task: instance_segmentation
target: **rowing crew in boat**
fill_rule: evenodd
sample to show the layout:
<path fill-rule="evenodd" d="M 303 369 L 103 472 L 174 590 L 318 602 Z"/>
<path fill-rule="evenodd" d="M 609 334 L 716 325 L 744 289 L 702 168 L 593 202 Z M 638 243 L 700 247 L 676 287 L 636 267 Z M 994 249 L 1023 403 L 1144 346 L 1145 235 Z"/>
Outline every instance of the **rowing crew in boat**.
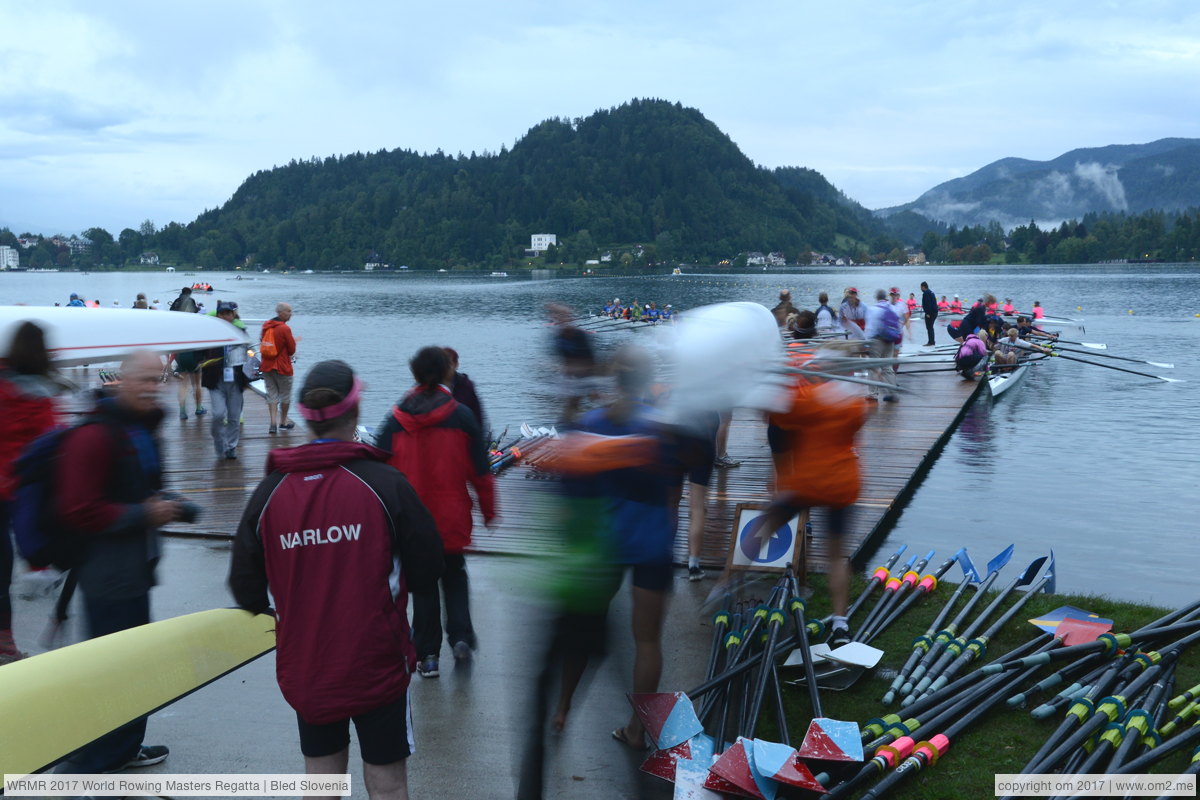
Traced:
<path fill-rule="evenodd" d="M 643 306 L 635 298 L 630 304 L 622 305 L 619 298 L 615 298 L 612 302 L 606 305 L 601 315 L 615 319 L 621 319 L 638 322 L 651 322 L 668 321 L 674 318 L 675 313 L 672 305 L 668 304 L 660 310 L 655 302 L 650 302 Z"/>

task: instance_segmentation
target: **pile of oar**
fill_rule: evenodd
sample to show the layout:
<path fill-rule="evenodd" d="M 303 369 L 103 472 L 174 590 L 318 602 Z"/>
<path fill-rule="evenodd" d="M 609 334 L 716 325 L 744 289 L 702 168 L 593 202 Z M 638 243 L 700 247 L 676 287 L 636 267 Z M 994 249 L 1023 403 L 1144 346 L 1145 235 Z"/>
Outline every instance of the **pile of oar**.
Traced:
<path fill-rule="evenodd" d="M 520 435 L 502 445 L 499 440 L 504 438 L 507 428 L 489 449 L 489 462 L 492 473 L 497 474 L 518 461 L 533 453 L 546 443 L 558 436 L 556 429 L 552 427 L 533 428 L 524 422 L 520 429 Z"/>

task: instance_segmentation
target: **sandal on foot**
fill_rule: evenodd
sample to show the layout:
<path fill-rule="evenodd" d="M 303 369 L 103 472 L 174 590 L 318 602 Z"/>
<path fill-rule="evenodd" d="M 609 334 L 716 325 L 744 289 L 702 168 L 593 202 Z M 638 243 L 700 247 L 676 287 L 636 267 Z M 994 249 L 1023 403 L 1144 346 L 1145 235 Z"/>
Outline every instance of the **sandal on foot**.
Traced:
<path fill-rule="evenodd" d="M 650 749 L 648 745 L 646 745 L 644 741 L 636 743 L 630 740 L 624 727 L 620 727 L 612 731 L 611 736 L 614 740 L 633 750 L 640 751 L 646 751 Z"/>

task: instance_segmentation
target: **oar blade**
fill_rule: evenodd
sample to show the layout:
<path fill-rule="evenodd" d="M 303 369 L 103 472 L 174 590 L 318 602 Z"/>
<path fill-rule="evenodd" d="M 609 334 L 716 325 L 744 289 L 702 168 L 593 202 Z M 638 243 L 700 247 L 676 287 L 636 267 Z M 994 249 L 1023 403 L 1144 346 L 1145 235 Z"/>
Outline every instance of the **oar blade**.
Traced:
<path fill-rule="evenodd" d="M 980 581 L 980 577 L 967 552 L 967 548 L 963 547 L 956 554 L 964 575 L 964 580 L 976 583 Z"/>
<path fill-rule="evenodd" d="M 1110 631 L 1112 627 L 1111 621 L 1107 624 L 1071 618 L 1067 618 L 1059 624 L 1057 633 L 1062 637 L 1064 646 L 1082 644 L 1094 641 L 1102 635 Z"/>
<path fill-rule="evenodd" d="M 1051 550 L 1048 564 L 1045 575 L 1046 580 L 1043 589 L 1046 594 L 1056 594 L 1056 578 L 1055 559 L 1053 550 Z"/>
<path fill-rule="evenodd" d="M 999 572 L 1010 561 L 1015 549 L 1015 544 L 1010 544 L 1006 549 L 1002 551 L 987 563 L 987 574 L 991 574 Z"/>
<path fill-rule="evenodd" d="M 1186 379 L 1178 379 L 1161 376 L 1152 376 L 1164 382 L 1173 383 L 1177 383 L 1186 382 Z"/>
<path fill-rule="evenodd" d="M 870 646 L 861 642 L 852 642 L 832 650 L 828 644 L 819 644 L 812 646 L 810 650 L 815 662 L 827 661 L 842 665 L 857 667 L 866 669 L 873 668 L 883 657 L 884 651 Z M 792 657 L 791 656 L 785 666 L 791 665 Z"/>
<path fill-rule="evenodd" d="M 1160 368 L 1174 369 L 1175 365 L 1171 363 L 1165 363 L 1159 362 L 1147 361 L 1143 363 Z"/>
<path fill-rule="evenodd" d="M 1025 586 L 1036 580 L 1041 571 L 1043 566 L 1048 559 L 1044 556 L 1034 560 L 1016 582 L 1015 587 Z"/>
<path fill-rule="evenodd" d="M 802 758 L 835 761 L 862 762 L 863 752 L 860 729 L 856 723 L 825 718 L 814 718 L 810 724 L 798 753 Z"/>

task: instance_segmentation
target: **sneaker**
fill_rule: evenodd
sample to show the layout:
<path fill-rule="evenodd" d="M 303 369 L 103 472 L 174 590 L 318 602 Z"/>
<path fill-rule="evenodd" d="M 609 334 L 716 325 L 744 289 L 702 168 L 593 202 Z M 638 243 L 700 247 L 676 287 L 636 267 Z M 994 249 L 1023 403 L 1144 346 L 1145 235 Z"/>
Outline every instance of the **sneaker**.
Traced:
<path fill-rule="evenodd" d="M 737 467 L 743 462 L 731 459 L 727 456 L 721 456 L 714 460 L 714 466 L 719 469 L 725 469 Z"/>
<path fill-rule="evenodd" d="M 698 566 L 690 566 L 688 569 L 688 581 L 695 582 L 702 580 L 706 574 L 702 568 Z"/>
<path fill-rule="evenodd" d="M 437 656 L 428 656 L 417 663 L 417 671 L 419 675 L 425 678 L 435 678 L 439 676 L 439 662 Z"/>
<path fill-rule="evenodd" d="M 468 643 L 464 641 L 459 641 L 453 645 L 452 651 L 454 658 L 457 662 L 466 662 L 471 660 L 472 656 L 472 649 Z"/>
<path fill-rule="evenodd" d="M 142 745 L 135 756 L 120 769 L 138 768 L 150 766 L 158 764 L 166 760 L 169 754 L 169 750 L 166 746 L 158 745 Z"/>
<path fill-rule="evenodd" d="M 284 423 L 279 425 L 279 428 L 283 430 L 291 430 L 295 428 L 295 422 L 289 420 Z"/>
<path fill-rule="evenodd" d="M 848 628 L 834 628 L 826 642 L 831 649 L 836 649 L 852 641 L 851 634 Z"/>
<path fill-rule="evenodd" d="M 270 425 L 269 428 L 268 433 L 272 435 L 273 435 L 277 434 L 278 430 L 276 425 Z"/>
<path fill-rule="evenodd" d="M 195 416 L 199 417 L 207 414 L 207 410 L 202 406 L 198 406 L 195 411 Z"/>
<path fill-rule="evenodd" d="M 188 420 L 188 415 L 185 409 L 181 408 L 179 412 L 179 420 Z"/>

